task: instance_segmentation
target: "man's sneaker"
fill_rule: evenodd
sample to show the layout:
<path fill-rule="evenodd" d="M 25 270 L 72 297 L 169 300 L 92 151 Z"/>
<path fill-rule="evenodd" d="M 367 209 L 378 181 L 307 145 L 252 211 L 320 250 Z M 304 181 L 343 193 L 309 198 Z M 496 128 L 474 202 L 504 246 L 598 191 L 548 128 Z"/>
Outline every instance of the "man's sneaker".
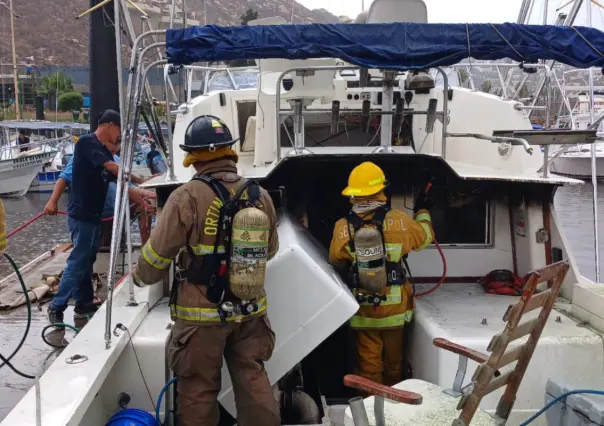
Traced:
<path fill-rule="evenodd" d="M 48 313 L 48 319 L 51 324 L 62 323 L 64 322 L 64 316 L 63 312 L 57 311 L 53 309 L 49 306 L 47 313 Z"/>

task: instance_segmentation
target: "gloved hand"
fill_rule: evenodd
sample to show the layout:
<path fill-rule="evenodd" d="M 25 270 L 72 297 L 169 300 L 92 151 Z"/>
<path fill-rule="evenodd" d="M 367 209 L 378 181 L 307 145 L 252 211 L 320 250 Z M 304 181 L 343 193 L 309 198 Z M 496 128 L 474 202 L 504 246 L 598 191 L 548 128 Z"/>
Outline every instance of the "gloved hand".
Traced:
<path fill-rule="evenodd" d="M 132 280 L 134 284 L 135 285 L 140 288 L 144 287 L 145 285 L 140 279 L 139 275 L 138 277 L 138 272 L 136 266 L 131 277 Z"/>
<path fill-rule="evenodd" d="M 425 210 L 429 210 L 432 208 L 433 204 L 432 202 L 426 194 L 422 193 L 416 200 L 414 206 L 414 213 L 416 213 L 420 210 L 425 209 Z"/>

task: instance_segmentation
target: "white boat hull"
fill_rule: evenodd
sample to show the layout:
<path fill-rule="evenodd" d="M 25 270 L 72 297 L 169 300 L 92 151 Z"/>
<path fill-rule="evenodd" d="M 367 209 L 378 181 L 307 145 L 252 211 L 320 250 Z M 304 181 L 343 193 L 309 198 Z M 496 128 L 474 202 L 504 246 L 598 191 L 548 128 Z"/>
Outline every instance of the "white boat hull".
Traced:
<path fill-rule="evenodd" d="M 571 155 L 567 156 L 562 156 L 554 160 L 551 166 L 551 172 L 562 175 L 585 179 L 590 178 L 592 174 L 591 165 L 591 156 L 580 156 Z M 596 174 L 598 178 L 604 178 L 604 156 L 598 156 L 596 159 Z"/>
<path fill-rule="evenodd" d="M 16 158 L 11 160 L 0 161 L 0 195 L 9 196 L 22 196 L 26 194 L 32 182 L 48 161 L 55 157 L 56 152 L 47 152 L 38 154 Z"/>
<path fill-rule="evenodd" d="M 42 171 L 38 173 L 32 182 L 29 189 L 28 193 L 43 193 L 52 192 L 61 172 L 59 169 L 54 171 Z"/>

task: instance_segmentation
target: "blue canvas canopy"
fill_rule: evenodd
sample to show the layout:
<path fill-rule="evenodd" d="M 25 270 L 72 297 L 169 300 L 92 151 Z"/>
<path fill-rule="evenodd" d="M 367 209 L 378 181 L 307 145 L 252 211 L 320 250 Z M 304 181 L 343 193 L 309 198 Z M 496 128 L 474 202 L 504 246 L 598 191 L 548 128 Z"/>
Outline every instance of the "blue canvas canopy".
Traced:
<path fill-rule="evenodd" d="M 169 62 L 176 64 L 189 64 L 202 61 L 226 61 L 238 59 L 262 59 L 271 58 L 300 59 L 334 57 L 362 67 L 400 70 L 413 69 L 423 69 L 451 65 L 469 57 L 479 60 L 495 60 L 507 58 L 520 62 L 534 63 L 539 59 L 551 59 L 577 68 L 604 67 L 604 33 L 596 29 L 582 27 L 524 25 L 514 24 L 439 24 L 393 23 L 389 24 L 324 24 L 223 27 L 212 25 L 191 27 L 184 29 L 167 29 L 166 34 L 166 48 Z"/>

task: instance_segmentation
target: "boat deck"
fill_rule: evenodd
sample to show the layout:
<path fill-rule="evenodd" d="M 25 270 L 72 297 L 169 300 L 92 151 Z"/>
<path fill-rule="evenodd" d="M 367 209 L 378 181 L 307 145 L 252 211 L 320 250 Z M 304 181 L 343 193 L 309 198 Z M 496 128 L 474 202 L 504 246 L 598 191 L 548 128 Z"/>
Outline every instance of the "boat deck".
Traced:
<path fill-rule="evenodd" d="M 28 375 L 41 376 L 62 351 L 46 345 L 41 338 L 42 329 L 48 324 L 45 306 L 34 303 L 32 311 L 32 320 L 29 334 L 23 346 L 13 360 L 14 366 Z M 34 384 L 33 380 L 24 378 L 16 374 L 5 366 L 0 371 L 0 421 L 5 417 Z M 27 308 L 23 306 L 12 310 L 0 311 L 0 320 L 2 324 L 2 339 L 0 339 L 0 352 L 6 357 L 12 353 L 19 343 L 25 330 L 27 322 Z M 56 275 L 64 269 L 69 252 L 58 253 L 53 256 L 43 256 L 23 267 L 22 274 L 27 287 L 40 282 L 43 274 Z M 21 291 L 21 287 L 16 277 L 10 276 L 0 282 L 0 305 L 15 298 Z M 95 272 L 102 273 L 108 271 L 109 255 L 105 253 L 99 253 L 94 268 Z M 69 306 L 65 314 L 66 323 L 73 323 L 73 306 Z M 99 297 L 104 298 L 106 294 L 106 281 L 102 279 L 103 285 L 99 292 Z M 73 332 L 67 331 L 65 337 L 69 342 L 73 336 Z"/>
<path fill-rule="evenodd" d="M 484 353 L 492 337 L 503 330 L 505 326 L 502 318 L 509 305 L 515 303 L 518 298 L 514 297 L 487 294 L 477 283 L 463 284 L 446 284 L 433 293 L 417 300 L 414 330 L 412 340 L 411 358 L 415 377 L 448 388 L 452 387 L 458 363 L 458 356 L 436 348 L 431 344 L 434 338 L 441 337 Z M 566 313 L 569 302 L 560 298 L 550 316 L 519 391 L 515 405 L 516 415 L 523 419 L 543 406 L 547 379 L 559 376 L 566 377 L 604 374 L 604 350 L 602 337 L 586 328 L 578 326 L 579 322 Z M 493 411 L 504 389 L 500 389 L 482 400 L 481 407 L 488 411 Z M 478 363 L 469 361 L 464 385 L 468 383 Z M 537 315 L 536 311 L 526 315 L 525 322 Z M 418 291 L 426 290 L 427 286 L 418 286 Z"/>

